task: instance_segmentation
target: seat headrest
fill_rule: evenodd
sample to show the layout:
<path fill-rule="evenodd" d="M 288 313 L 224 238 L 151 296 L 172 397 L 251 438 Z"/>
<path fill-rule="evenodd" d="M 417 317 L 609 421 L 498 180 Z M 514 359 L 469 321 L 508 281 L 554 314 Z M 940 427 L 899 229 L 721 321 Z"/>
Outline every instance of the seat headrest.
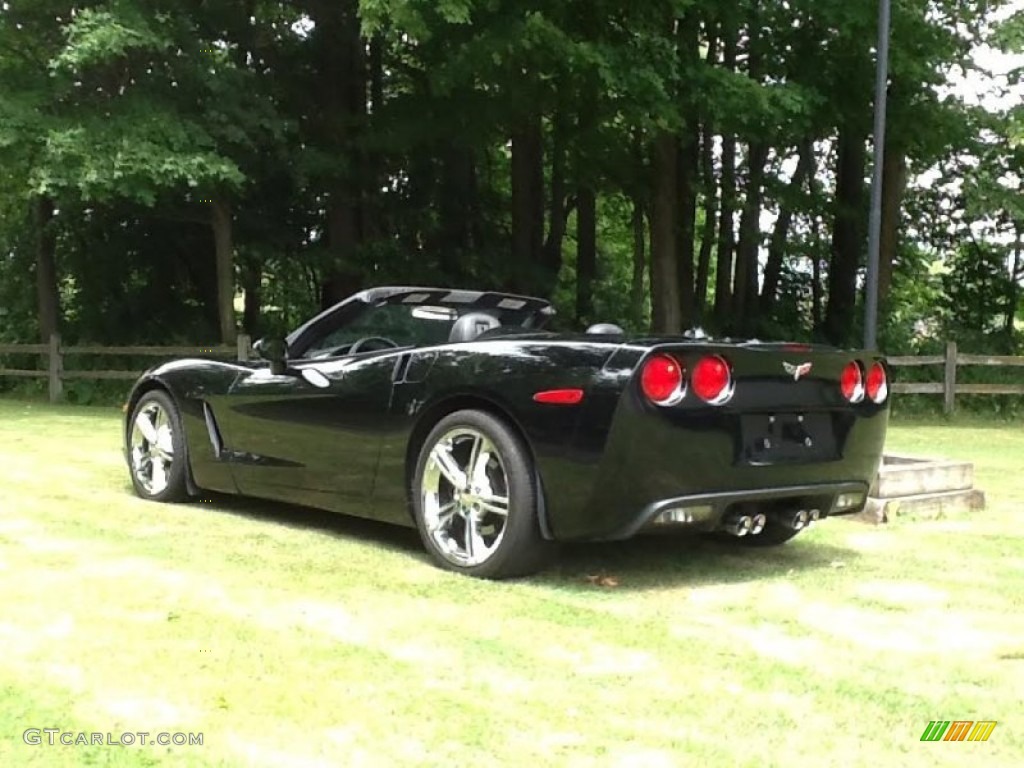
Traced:
<path fill-rule="evenodd" d="M 610 323 L 600 323 L 589 326 L 586 330 L 586 334 L 603 335 L 625 335 L 625 331 L 620 326 Z"/>
<path fill-rule="evenodd" d="M 453 325 L 449 338 L 449 342 L 467 342 L 475 339 L 482 334 L 493 329 L 499 328 L 501 324 L 497 318 L 490 314 L 482 312 L 471 312 L 460 317 Z"/>

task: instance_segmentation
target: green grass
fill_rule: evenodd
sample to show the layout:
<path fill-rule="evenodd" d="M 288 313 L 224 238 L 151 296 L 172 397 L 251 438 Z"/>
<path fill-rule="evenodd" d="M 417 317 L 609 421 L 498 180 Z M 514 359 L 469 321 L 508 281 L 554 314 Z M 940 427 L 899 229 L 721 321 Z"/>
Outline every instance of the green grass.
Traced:
<path fill-rule="evenodd" d="M 118 411 L 0 402 L 0 766 L 106 765 L 285 766 L 376 765 L 645 766 L 843 766 L 1020 765 L 1024 756 L 1024 544 L 1018 511 L 1024 499 L 1024 431 L 1017 425 L 919 422 L 891 428 L 892 450 L 972 459 L 990 508 L 973 516 L 873 527 L 850 521 L 829 521 L 773 552 L 747 552 L 678 537 L 649 538 L 621 544 L 567 548 L 552 571 L 517 583 L 483 583 L 441 572 L 427 563 L 414 532 L 246 499 L 173 506 L 141 502 L 131 494 L 120 455 Z M 202 747 L 26 746 L 21 733 L 30 727 L 120 734 L 124 731 L 202 731 Z M 989 743 L 925 744 L 918 740 L 930 719 L 999 720 Z"/>

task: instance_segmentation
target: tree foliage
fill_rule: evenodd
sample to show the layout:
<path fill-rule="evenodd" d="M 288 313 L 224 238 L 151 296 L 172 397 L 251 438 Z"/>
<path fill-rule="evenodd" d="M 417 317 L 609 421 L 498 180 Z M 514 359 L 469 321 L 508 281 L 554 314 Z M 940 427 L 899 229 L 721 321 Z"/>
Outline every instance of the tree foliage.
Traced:
<path fill-rule="evenodd" d="M 610 322 L 674 333 L 699 323 L 712 332 L 857 343 L 866 246 L 876 3 L 863 0 L 655 0 L 633 4 L 600 0 L 105 0 L 8 0 L 0 4 L 0 335 L 21 339 L 60 330 L 70 337 L 113 342 L 164 340 L 174 334 L 230 340 L 239 324 L 251 333 L 280 328 L 364 285 L 399 282 L 448 283 L 528 292 L 553 298 L 567 323 Z M 1020 53 L 1024 18 L 1001 0 L 904 0 L 894 5 L 882 234 L 883 340 L 889 351 L 904 351 L 938 334 L 978 333 L 1000 348 L 1013 348 L 1020 295 L 1024 113 L 1019 105 L 989 111 L 965 102 L 949 88 L 950 76 L 974 65 L 970 53 L 985 43 Z M 1011 70 L 1003 87 L 1014 88 L 1020 73 Z"/>

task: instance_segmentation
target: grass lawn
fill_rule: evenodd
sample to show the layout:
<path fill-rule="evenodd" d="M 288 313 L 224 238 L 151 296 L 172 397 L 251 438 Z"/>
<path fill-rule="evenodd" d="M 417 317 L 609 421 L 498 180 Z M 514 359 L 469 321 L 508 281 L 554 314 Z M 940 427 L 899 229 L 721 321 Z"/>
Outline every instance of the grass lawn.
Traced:
<path fill-rule="evenodd" d="M 906 422 L 890 429 L 892 450 L 972 459 L 990 508 L 973 516 L 875 526 L 831 520 L 773 552 L 748 552 L 674 536 L 566 549 L 555 569 L 529 581 L 489 584 L 447 574 L 428 564 L 414 532 L 243 499 L 167 507 L 133 497 L 120 456 L 119 411 L 0 401 L 0 766 L 110 765 L 281 766 L 841 766 L 1024 765 L 1024 426 Z M 27 746 L 21 738 L 26 727 L 95 732 L 203 732 L 203 746 Z M 921 743 L 919 737 L 931 719 L 998 720 L 988 743 Z"/>

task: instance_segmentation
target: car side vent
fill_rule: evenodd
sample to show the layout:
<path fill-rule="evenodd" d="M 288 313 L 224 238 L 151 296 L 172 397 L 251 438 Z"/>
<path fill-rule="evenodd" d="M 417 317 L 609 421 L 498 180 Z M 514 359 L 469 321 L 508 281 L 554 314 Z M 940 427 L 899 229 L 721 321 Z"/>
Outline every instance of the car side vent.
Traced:
<path fill-rule="evenodd" d="M 209 436 L 216 458 L 220 459 L 223 451 L 223 441 L 212 410 L 208 403 L 204 402 L 203 407 L 204 417 Z"/>
<path fill-rule="evenodd" d="M 413 357 L 407 353 L 401 355 L 396 362 L 393 372 L 393 382 L 397 383 L 401 383 L 405 381 L 408 371 L 410 362 Z"/>

